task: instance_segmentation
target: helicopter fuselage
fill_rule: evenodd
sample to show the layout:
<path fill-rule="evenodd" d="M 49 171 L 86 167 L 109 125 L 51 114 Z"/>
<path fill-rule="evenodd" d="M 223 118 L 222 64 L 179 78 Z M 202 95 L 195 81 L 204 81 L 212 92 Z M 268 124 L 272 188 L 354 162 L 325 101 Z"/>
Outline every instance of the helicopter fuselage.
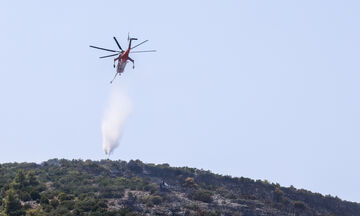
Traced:
<path fill-rule="evenodd" d="M 127 50 L 123 53 L 119 55 L 119 57 L 114 60 L 118 60 L 117 67 L 117 73 L 121 73 L 125 71 L 124 70 L 128 61 L 130 49 Z"/>
<path fill-rule="evenodd" d="M 117 73 L 121 73 L 124 72 L 125 66 L 126 68 L 127 60 L 120 59 L 120 60 L 117 65 Z"/>

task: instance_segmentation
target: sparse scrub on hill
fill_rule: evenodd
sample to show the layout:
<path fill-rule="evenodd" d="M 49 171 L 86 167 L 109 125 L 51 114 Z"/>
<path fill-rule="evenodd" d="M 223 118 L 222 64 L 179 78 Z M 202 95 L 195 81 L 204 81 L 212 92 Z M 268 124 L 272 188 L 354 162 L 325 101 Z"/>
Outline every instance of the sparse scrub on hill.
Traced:
<path fill-rule="evenodd" d="M 216 175 L 208 171 L 185 167 L 171 167 L 167 164 L 156 165 L 143 163 L 139 160 L 134 160 L 129 162 L 104 160 L 100 161 L 64 160 L 52 159 L 41 164 L 27 163 L 9 163 L 0 165 L 0 211 L 3 216 L 41 215 L 163 215 L 271 215 L 288 216 L 289 212 L 304 216 L 317 215 L 329 215 L 358 216 L 360 211 L 360 205 L 356 203 L 345 202 L 336 197 L 326 196 L 304 190 L 299 190 L 293 187 L 287 188 L 261 180 L 254 181 L 248 178 Z"/>

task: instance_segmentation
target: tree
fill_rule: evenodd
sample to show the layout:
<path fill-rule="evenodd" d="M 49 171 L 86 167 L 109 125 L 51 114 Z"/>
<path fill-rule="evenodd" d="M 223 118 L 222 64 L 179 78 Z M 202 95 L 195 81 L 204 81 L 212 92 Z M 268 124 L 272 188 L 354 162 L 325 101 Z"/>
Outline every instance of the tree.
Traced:
<path fill-rule="evenodd" d="M 29 171 L 28 173 L 27 171 L 26 178 L 26 182 L 31 186 L 35 186 L 39 184 L 39 183 L 36 178 L 35 175 L 34 171 Z"/>
<path fill-rule="evenodd" d="M 284 194 L 282 190 L 278 187 L 276 187 L 273 194 L 273 200 L 277 202 L 283 201 L 282 200 Z"/>
<path fill-rule="evenodd" d="M 23 170 L 19 169 L 12 183 L 12 187 L 16 189 L 21 189 L 25 187 L 26 185 L 26 180 Z"/>
<path fill-rule="evenodd" d="M 9 189 L 6 193 L 6 195 L 3 206 L 3 211 L 4 215 L 9 216 L 20 216 L 25 215 L 25 211 L 22 208 L 22 206 L 14 190 L 13 189 Z"/>
<path fill-rule="evenodd" d="M 137 161 L 130 160 L 128 164 L 128 166 L 129 170 L 130 170 L 136 173 L 142 173 L 143 169 L 141 165 L 140 166 L 141 162 Z"/>

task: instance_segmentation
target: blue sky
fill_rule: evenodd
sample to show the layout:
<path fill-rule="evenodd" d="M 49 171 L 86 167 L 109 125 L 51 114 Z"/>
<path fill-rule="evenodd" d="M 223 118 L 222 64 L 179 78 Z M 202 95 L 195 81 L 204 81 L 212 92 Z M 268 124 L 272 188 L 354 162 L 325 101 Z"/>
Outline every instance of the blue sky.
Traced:
<path fill-rule="evenodd" d="M 128 32 L 140 39 L 150 39 L 141 49 L 157 49 L 158 53 L 134 54 L 136 70 L 128 66 L 123 76 L 113 84 L 125 88 L 135 108 L 127 123 L 120 145 L 110 159 L 139 159 L 150 163 L 168 163 L 174 166 L 187 166 L 208 169 L 217 173 L 268 180 L 285 186 L 289 185 L 339 197 L 343 199 L 360 202 L 359 187 L 360 175 L 358 171 L 360 143 L 359 59 L 360 55 L 359 1 L 258 1 L 176 1 L 51 1 L 34 1 L 28 2 L 4 1 L 0 2 L 0 25 L 2 29 L 0 36 L 0 101 L 0 162 L 27 161 L 40 162 L 51 158 L 84 159 L 105 159 L 101 144 L 101 120 L 111 89 L 109 83 L 114 73 L 111 59 L 97 59 L 104 53 L 99 50 L 89 49 L 89 45 L 117 48 L 111 37 L 117 36 L 120 43 L 125 46 Z"/>

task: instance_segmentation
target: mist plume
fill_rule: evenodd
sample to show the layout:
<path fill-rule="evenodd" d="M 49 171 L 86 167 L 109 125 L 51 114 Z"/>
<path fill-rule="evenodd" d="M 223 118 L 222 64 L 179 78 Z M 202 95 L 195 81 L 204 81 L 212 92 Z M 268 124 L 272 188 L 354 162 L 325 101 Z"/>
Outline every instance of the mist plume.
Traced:
<path fill-rule="evenodd" d="M 113 151 L 119 144 L 120 139 L 124 128 L 125 123 L 131 112 L 132 108 L 131 101 L 122 89 L 115 87 L 111 89 L 110 97 L 106 108 L 105 109 L 103 119 L 102 121 L 103 149 L 106 155 L 110 155 Z"/>

